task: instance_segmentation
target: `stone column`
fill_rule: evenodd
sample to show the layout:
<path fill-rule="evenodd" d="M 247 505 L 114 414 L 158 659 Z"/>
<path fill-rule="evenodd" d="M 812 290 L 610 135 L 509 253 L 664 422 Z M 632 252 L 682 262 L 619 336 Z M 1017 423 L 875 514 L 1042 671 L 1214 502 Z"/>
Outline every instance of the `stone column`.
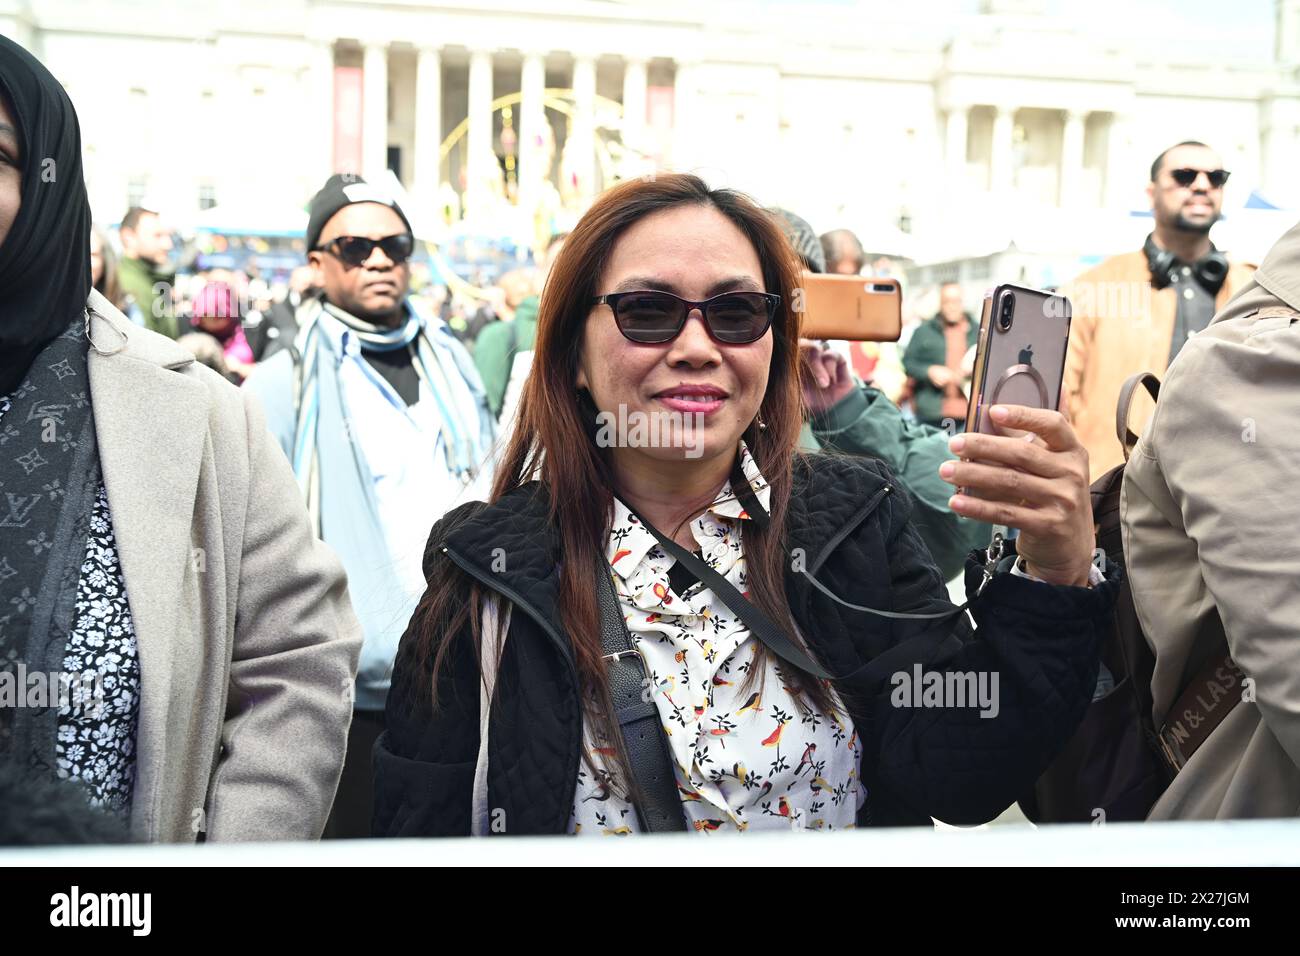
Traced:
<path fill-rule="evenodd" d="M 544 103 L 545 77 L 545 61 L 541 54 L 529 53 L 524 56 L 521 74 L 521 100 L 519 110 L 519 193 L 521 205 L 526 209 L 534 209 L 540 194 L 540 188 L 548 172 L 544 165 L 546 153 L 544 142 L 546 120 Z"/>
<path fill-rule="evenodd" d="M 415 111 L 414 174 L 413 192 L 421 203 L 433 203 L 440 181 L 439 149 L 442 137 L 441 103 L 442 99 L 441 70 L 441 57 L 438 50 L 430 47 L 421 47 L 417 54 Z"/>
<path fill-rule="evenodd" d="M 1008 107 L 998 106 L 995 111 L 990 154 L 989 181 L 990 191 L 996 194 L 1004 194 L 1010 191 L 1014 180 L 1013 157 L 1014 109 Z"/>
<path fill-rule="evenodd" d="M 492 112 L 493 88 L 492 55 L 482 50 L 471 53 L 468 80 L 468 107 L 466 212 L 470 215 L 481 213 L 491 192 L 491 177 L 500 176 L 493 148 L 493 116 Z"/>
<path fill-rule="evenodd" d="M 967 150 L 969 111 L 967 107 L 952 107 L 947 114 L 945 140 L 945 173 L 949 189 L 955 192 L 961 192 L 967 185 Z"/>
<path fill-rule="evenodd" d="M 689 62 L 677 61 L 673 92 L 674 98 L 671 165 L 675 170 L 688 171 L 699 165 L 697 132 L 694 127 L 694 115 L 699 85 L 697 65 Z"/>
<path fill-rule="evenodd" d="M 647 66 L 645 61 L 640 59 L 628 59 L 625 63 L 625 70 L 623 86 L 623 144 L 638 157 L 632 165 L 642 174 L 651 172 L 648 162 L 640 159 L 639 155 L 647 150 L 646 136 L 647 86 Z"/>
<path fill-rule="evenodd" d="M 596 193 L 595 172 L 595 106 L 596 76 L 595 59 L 589 56 L 577 56 L 574 61 L 572 85 L 575 104 L 575 111 L 571 131 L 571 141 L 566 144 L 566 152 L 570 151 L 569 167 L 577 179 L 577 198 L 584 207 Z"/>
<path fill-rule="evenodd" d="M 308 128 L 305 132 L 313 147 L 311 151 L 311 170 L 308 176 L 313 194 L 334 171 L 334 51 L 332 42 L 309 40 L 308 52 L 307 102 L 313 106 L 307 118 Z"/>
<path fill-rule="evenodd" d="M 388 127 L 388 90 L 387 45 L 382 43 L 367 43 L 364 48 L 363 73 L 363 99 L 362 174 L 368 181 L 378 181 L 387 167 Z"/>
<path fill-rule="evenodd" d="M 1138 194 L 1143 183 L 1148 179 L 1147 172 L 1131 162 L 1132 152 L 1130 147 L 1131 121 L 1127 114 L 1113 113 L 1108 134 L 1106 169 L 1104 175 L 1105 202 L 1108 207 L 1119 209 L 1129 209 L 1133 204 L 1133 197 Z"/>
<path fill-rule="evenodd" d="M 1067 111 L 1065 118 L 1062 141 L 1058 189 L 1058 205 L 1062 207 L 1071 207 L 1081 205 L 1084 198 L 1081 194 L 1084 160 L 1084 143 L 1086 114 L 1078 111 Z"/>

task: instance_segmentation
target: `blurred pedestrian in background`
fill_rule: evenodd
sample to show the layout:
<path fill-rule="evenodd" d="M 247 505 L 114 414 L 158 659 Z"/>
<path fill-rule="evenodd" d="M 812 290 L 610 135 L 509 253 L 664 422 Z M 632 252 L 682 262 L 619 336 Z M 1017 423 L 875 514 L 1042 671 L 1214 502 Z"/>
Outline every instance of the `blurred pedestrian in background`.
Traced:
<path fill-rule="evenodd" d="M 319 289 L 315 284 L 315 270 L 309 265 L 304 265 L 292 270 L 285 295 L 272 303 L 264 313 L 258 325 L 248 331 L 248 340 L 256 361 L 266 360 L 278 352 L 292 346 L 298 330 L 297 312 L 306 302 L 319 294 Z"/>
<path fill-rule="evenodd" d="M 1217 152 L 1200 142 L 1187 141 L 1164 150 L 1152 163 L 1147 191 L 1156 225 L 1141 250 L 1115 255 L 1076 279 L 1061 291 L 1071 299 L 1073 311 L 1063 388 L 1068 412 L 1090 456 L 1091 475 L 1095 479 L 1124 461 L 1115 433 L 1115 418 L 1121 385 L 1129 376 L 1146 370 L 1161 376 L 1191 336 L 1207 326 L 1213 315 L 1249 280 L 1253 267 L 1234 263 L 1209 240 L 1210 231 L 1221 215 L 1228 172 Z M 1140 433 L 1142 421 L 1134 415 L 1133 428 Z"/>
<path fill-rule="evenodd" d="M 970 377 L 964 366 L 964 358 L 978 340 L 979 326 L 964 309 L 960 284 L 951 282 L 941 285 L 939 312 L 916 329 L 909 341 L 903 356 L 904 369 L 912 380 L 917 419 L 925 424 L 945 429 L 953 434 L 964 429 L 968 402 L 967 395 Z"/>
<path fill-rule="evenodd" d="M 187 346 L 193 348 L 194 336 L 205 336 L 215 341 L 220 351 L 227 374 L 237 383 L 242 383 L 252 370 L 255 361 L 253 352 L 242 326 L 239 299 L 229 283 L 224 281 L 213 281 L 203 286 L 191 305 L 191 315 L 187 322 L 189 330 L 182 338 Z"/>
<path fill-rule="evenodd" d="M 558 234 L 551 237 L 542 260 L 535 272 L 519 275 L 530 280 L 527 286 L 520 282 L 514 282 L 508 291 L 507 302 L 512 308 L 511 322 L 504 324 L 488 324 L 479 334 L 474 347 L 474 359 L 482 377 L 494 415 L 504 421 L 508 395 L 516 399 L 530 368 L 536 333 L 536 319 L 541 293 L 549 268 L 563 244 L 565 234 Z"/>
<path fill-rule="evenodd" d="M 92 224 L 91 237 L 91 254 L 92 286 L 136 324 L 143 325 L 143 318 L 138 307 L 122 287 L 119 277 L 118 257 L 104 230 L 100 227 Z"/>
<path fill-rule="evenodd" d="M 866 263 L 865 253 L 859 238 L 849 229 L 836 229 L 821 235 L 820 240 L 827 273 L 842 275 L 860 275 Z"/>
<path fill-rule="evenodd" d="M 171 233 L 165 229 L 159 212 L 139 206 L 132 206 L 124 215 L 119 228 L 119 237 L 124 251 L 119 264 L 119 281 L 140 312 L 146 328 L 174 339 L 180 333 L 175 318 L 173 291 L 176 275 L 169 265 L 169 254 L 173 247 Z"/>

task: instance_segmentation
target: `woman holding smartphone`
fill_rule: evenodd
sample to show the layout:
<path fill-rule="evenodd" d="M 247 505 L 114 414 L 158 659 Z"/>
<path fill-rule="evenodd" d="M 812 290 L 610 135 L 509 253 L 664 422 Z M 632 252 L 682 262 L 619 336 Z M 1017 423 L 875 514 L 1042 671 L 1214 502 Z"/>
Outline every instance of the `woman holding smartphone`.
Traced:
<path fill-rule="evenodd" d="M 804 409 L 824 405 L 838 380 L 801 364 L 795 311 L 798 265 L 775 222 L 749 199 L 687 175 L 665 175 L 608 190 L 579 222 L 552 269 L 539 310 L 535 364 L 489 501 L 465 504 L 434 526 L 424 558 L 428 588 L 402 640 L 376 759 L 376 834 L 393 836 L 791 829 L 988 821 L 1024 791 L 1071 734 L 1090 700 L 1118 577 L 1093 568 L 1086 454 L 1059 412 L 1010 407 L 1002 423 L 1036 434 L 1035 441 L 971 434 L 943 477 L 982 496 L 953 498 L 960 514 L 1020 528 L 1019 555 L 988 570 L 967 566 L 975 628 L 950 604 L 941 578 L 910 520 L 911 503 L 885 466 L 871 459 L 796 452 Z M 627 702 L 624 668 L 632 651 L 610 653 L 601 598 L 609 584 L 644 677 L 640 701 Z M 645 713 L 671 772 L 671 809 L 663 815 L 661 781 L 637 776 L 648 765 Z M 681 441 L 646 441 L 646 433 L 607 425 L 672 416 L 692 424 Z"/>

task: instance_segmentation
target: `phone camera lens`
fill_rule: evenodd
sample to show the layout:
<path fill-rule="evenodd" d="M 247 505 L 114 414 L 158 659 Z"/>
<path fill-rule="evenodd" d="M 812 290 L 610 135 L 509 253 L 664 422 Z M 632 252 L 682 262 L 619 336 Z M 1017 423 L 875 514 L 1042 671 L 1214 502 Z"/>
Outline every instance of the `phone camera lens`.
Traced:
<path fill-rule="evenodd" d="M 1012 325 L 1012 320 L 1014 309 L 1015 299 L 1013 294 L 1007 293 L 1001 298 L 998 320 L 998 330 L 1004 332 L 1009 331 Z"/>

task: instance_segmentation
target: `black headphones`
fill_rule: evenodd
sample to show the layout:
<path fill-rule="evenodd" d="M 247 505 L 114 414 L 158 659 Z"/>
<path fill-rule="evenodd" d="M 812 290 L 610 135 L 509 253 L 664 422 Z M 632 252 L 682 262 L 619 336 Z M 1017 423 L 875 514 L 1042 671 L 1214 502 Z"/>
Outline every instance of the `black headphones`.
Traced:
<path fill-rule="evenodd" d="M 1226 256 L 1212 246 L 1208 253 L 1191 265 L 1192 273 L 1200 285 L 1212 295 L 1217 295 L 1228 275 L 1229 262 Z M 1153 236 L 1149 234 L 1144 245 L 1144 249 L 1151 275 L 1152 286 L 1156 289 L 1167 288 L 1174 280 L 1174 270 L 1179 261 L 1172 252 L 1160 248 L 1155 244 Z"/>

